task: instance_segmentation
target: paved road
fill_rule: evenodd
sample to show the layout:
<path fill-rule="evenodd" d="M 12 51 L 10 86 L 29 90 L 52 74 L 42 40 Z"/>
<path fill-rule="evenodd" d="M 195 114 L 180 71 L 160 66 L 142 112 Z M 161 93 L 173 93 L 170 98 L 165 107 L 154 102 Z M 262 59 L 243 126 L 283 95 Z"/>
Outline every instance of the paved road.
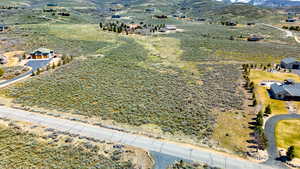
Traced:
<path fill-rule="evenodd" d="M 267 162 L 265 163 L 270 164 L 279 164 L 279 162 L 275 160 L 279 157 L 279 156 L 276 144 L 275 133 L 275 128 L 277 123 L 282 120 L 295 119 L 300 119 L 300 114 L 285 114 L 283 115 L 277 115 L 270 118 L 266 121 L 264 131 L 266 136 L 268 140 L 268 149 L 269 158 Z"/>
<path fill-rule="evenodd" d="M 31 67 L 31 70 L 14 78 L 0 83 L 0 88 L 5 87 L 12 84 L 29 77 L 30 75 L 31 77 L 32 72 L 37 70 L 37 69 L 45 66 L 52 60 L 50 59 L 43 59 L 39 60 L 29 60 L 26 65 L 27 66 Z"/>
<path fill-rule="evenodd" d="M 0 117 L 20 121 L 29 122 L 34 124 L 38 124 L 46 127 L 53 128 L 57 130 L 64 131 L 75 134 L 79 134 L 83 136 L 91 137 L 102 140 L 106 140 L 114 142 L 117 142 L 137 147 L 151 151 L 159 152 L 164 154 L 173 156 L 189 160 L 195 161 L 204 162 L 212 166 L 219 167 L 225 169 L 270 169 L 275 168 L 264 164 L 260 164 L 242 159 L 237 157 L 233 157 L 225 154 L 198 148 L 192 147 L 185 145 L 158 140 L 142 136 L 117 131 L 96 126 L 89 125 L 82 123 L 53 117 L 31 112 L 16 109 L 0 106 Z"/>

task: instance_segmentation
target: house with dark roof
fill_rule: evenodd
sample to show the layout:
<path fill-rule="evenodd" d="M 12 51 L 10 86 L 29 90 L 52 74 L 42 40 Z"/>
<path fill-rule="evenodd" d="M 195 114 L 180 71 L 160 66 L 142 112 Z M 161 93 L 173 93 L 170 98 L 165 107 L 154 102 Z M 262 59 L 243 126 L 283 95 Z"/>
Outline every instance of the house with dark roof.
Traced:
<path fill-rule="evenodd" d="M 273 83 L 270 87 L 269 92 L 271 97 L 275 99 L 284 100 L 300 100 L 300 83 L 296 83 L 291 79 L 287 80 L 285 80 L 283 84 Z"/>
<path fill-rule="evenodd" d="M 0 24 L 0 32 L 4 31 L 8 29 L 8 26 L 3 24 Z"/>
<path fill-rule="evenodd" d="M 282 59 L 280 64 L 281 68 L 290 69 L 300 69 L 300 62 L 293 58 L 286 58 Z"/>

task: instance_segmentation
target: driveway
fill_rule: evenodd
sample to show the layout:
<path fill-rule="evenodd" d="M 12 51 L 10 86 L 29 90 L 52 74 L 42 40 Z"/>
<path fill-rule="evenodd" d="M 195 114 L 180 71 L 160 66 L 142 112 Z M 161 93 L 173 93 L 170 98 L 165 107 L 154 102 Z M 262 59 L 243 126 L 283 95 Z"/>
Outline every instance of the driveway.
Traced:
<path fill-rule="evenodd" d="M 277 29 L 283 32 L 285 32 L 287 38 L 288 37 L 294 37 L 295 41 L 298 43 L 300 43 L 300 41 L 298 37 L 296 36 L 298 35 L 293 35 L 293 32 L 289 30 L 284 29 L 268 24 L 266 24 L 262 23 L 262 25 L 274 28 L 275 29 Z"/>
<path fill-rule="evenodd" d="M 194 147 L 188 145 L 170 142 L 164 140 L 160 140 L 151 138 L 144 136 L 127 133 L 114 130 L 86 124 L 84 123 L 77 122 L 36 113 L 0 106 L 0 118 L 7 118 L 13 120 L 27 122 L 40 125 L 62 131 L 80 135 L 94 138 L 96 139 L 122 143 L 128 145 L 141 148 L 150 151 L 158 152 L 164 154 L 188 160 L 203 162 L 215 167 L 219 167 L 225 169 L 273 169 L 278 167 L 273 166 L 269 166 L 264 164 L 260 164 L 237 157 L 202 148 Z"/>
<path fill-rule="evenodd" d="M 31 67 L 31 70 L 14 78 L 0 83 L 0 88 L 5 87 L 12 84 L 29 77 L 30 75 L 31 77 L 32 72 L 38 70 L 36 69 L 41 68 L 45 66 L 50 63 L 52 59 L 43 59 L 39 60 L 30 60 L 26 63 L 26 67 L 27 66 Z"/>

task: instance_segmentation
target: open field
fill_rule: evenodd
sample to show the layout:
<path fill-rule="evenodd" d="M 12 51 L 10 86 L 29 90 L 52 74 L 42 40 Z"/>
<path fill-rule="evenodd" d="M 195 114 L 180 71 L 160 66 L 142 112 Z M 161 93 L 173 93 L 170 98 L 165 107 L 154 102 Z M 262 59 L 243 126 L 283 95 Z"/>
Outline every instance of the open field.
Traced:
<path fill-rule="evenodd" d="M 300 120 L 283 120 L 278 123 L 276 127 L 276 131 L 275 135 L 276 135 L 277 146 L 281 148 L 287 149 L 290 146 L 295 146 L 295 154 L 297 158 L 300 158 L 300 136 L 299 132 L 300 124 Z"/>
<path fill-rule="evenodd" d="M 260 85 L 261 82 L 270 80 L 277 81 L 281 82 L 287 79 L 294 79 L 296 82 L 300 82 L 300 78 L 298 75 L 291 73 L 275 72 L 277 73 L 267 72 L 265 71 L 252 69 L 250 73 L 250 80 L 253 81 L 256 86 L 256 88 L 255 92 L 259 102 L 265 107 L 270 104 L 272 111 L 273 114 L 283 114 L 288 113 L 287 106 L 285 102 L 285 101 L 278 100 L 272 99 L 270 98 L 268 93 L 266 87 Z"/>
<path fill-rule="evenodd" d="M 68 43 L 77 42 L 81 45 L 76 45 L 76 54 L 89 55 L 101 54 L 105 57 L 89 57 L 85 60 L 78 59 L 69 65 L 61 68 L 52 74 L 46 74 L 35 78 L 15 88 L 11 88 L 10 96 L 16 97 L 16 103 L 25 104 L 31 106 L 37 106 L 90 116 L 100 116 L 103 120 L 111 119 L 121 123 L 127 123 L 133 125 L 154 124 L 160 126 L 163 131 L 173 133 L 177 132 L 200 138 L 205 138 L 211 135 L 215 118 L 214 112 L 239 109 L 242 101 L 241 93 L 235 89 L 237 85 L 234 81 L 240 78 L 240 65 L 229 64 L 209 65 L 181 61 L 180 42 L 168 37 L 162 38 L 160 43 L 159 37 L 149 37 L 149 41 L 132 36 L 120 35 L 98 31 L 96 25 L 55 25 L 51 26 L 41 25 L 33 25 L 29 28 L 47 34 L 39 37 L 46 39 L 37 41 L 37 43 L 45 42 L 63 52 L 62 48 L 75 49 Z M 54 44 L 55 40 L 61 40 L 66 45 Z M 26 25 L 25 30 L 30 27 Z M 167 51 L 172 50 L 173 54 Z"/>

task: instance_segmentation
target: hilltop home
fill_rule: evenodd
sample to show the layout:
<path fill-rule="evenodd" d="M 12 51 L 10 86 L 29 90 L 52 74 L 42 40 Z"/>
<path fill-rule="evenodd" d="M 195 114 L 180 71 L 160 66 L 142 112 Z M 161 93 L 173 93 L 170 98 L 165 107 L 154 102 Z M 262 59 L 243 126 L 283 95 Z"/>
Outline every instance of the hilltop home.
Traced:
<path fill-rule="evenodd" d="M 168 30 L 176 30 L 177 29 L 175 25 L 167 25 L 164 27 Z"/>
<path fill-rule="evenodd" d="M 246 39 L 249 41 L 259 41 L 264 39 L 264 38 L 257 35 L 253 35 L 249 37 Z"/>
<path fill-rule="evenodd" d="M 282 58 L 280 65 L 282 68 L 289 69 L 300 69 L 300 62 L 293 58 L 284 58 L 283 60 Z"/>
<path fill-rule="evenodd" d="M 54 51 L 49 49 L 44 48 L 40 48 L 36 50 L 31 53 L 30 56 L 31 59 L 45 59 L 55 57 L 55 55 Z"/>
<path fill-rule="evenodd" d="M 0 24 L 0 32 L 4 31 L 8 29 L 8 26 L 4 25 L 5 24 Z"/>
<path fill-rule="evenodd" d="M 275 83 L 270 86 L 269 92 L 272 98 L 282 100 L 300 100 L 300 83 L 295 83 L 293 80 L 289 79 L 290 80 L 285 80 L 283 84 L 281 84 Z"/>

